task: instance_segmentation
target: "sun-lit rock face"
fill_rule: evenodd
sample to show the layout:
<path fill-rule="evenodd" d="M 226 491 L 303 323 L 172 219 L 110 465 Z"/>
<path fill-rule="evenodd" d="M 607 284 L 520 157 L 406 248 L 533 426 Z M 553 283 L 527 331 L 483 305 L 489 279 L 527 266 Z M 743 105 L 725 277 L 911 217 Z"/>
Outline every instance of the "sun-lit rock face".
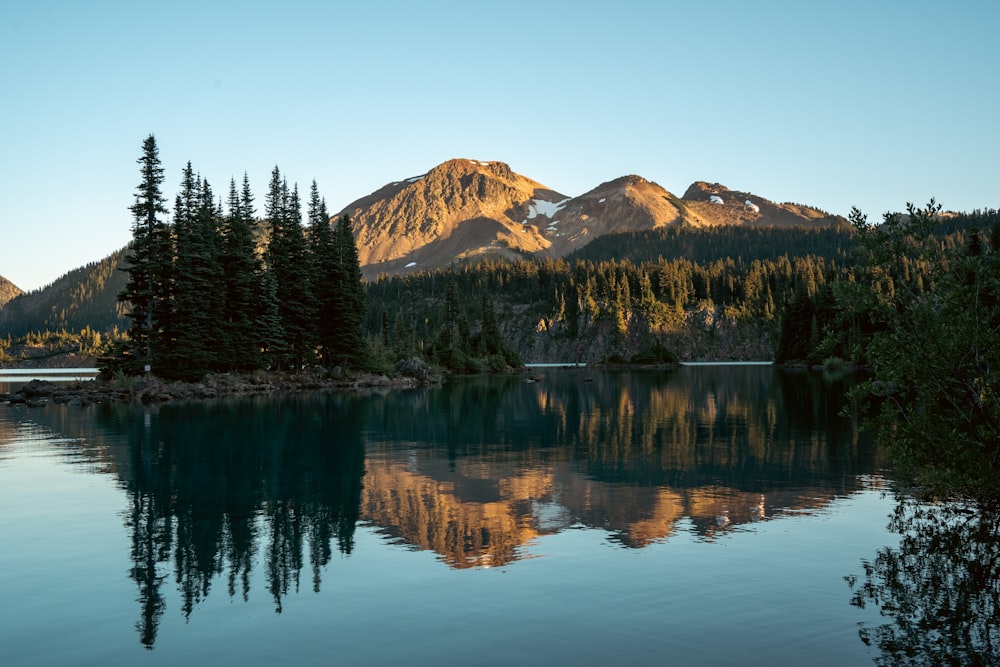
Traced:
<path fill-rule="evenodd" d="M 692 184 L 685 193 L 682 199 L 689 213 L 707 225 L 740 225 L 773 226 L 828 225 L 842 223 L 843 219 L 812 207 L 791 203 L 776 203 L 751 193 L 731 190 L 721 184 L 699 181 Z"/>
<path fill-rule="evenodd" d="M 833 224 L 841 219 L 798 204 L 777 204 L 750 193 L 732 191 L 722 185 L 697 182 L 680 199 L 656 183 L 633 174 L 608 181 L 577 197 L 566 196 L 517 173 L 504 162 L 452 159 L 421 175 L 393 182 L 345 207 L 338 215 L 348 215 L 353 222 L 362 269 L 365 277 L 444 267 L 456 261 L 488 257 L 512 259 L 528 257 L 563 257 L 605 234 L 653 229 L 680 223 L 698 227 L 733 224 L 774 225 Z"/>
<path fill-rule="evenodd" d="M 2 276 L 0 276 L 0 308 L 9 301 L 22 293 L 22 290 L 10 281 Z"/>
<path fill-rule="evenodd" d="M 374 193 L 347 206 L 341 213 L 350 216 L 354 226 L 360 262 L 367 275 L 418 268 L 433 268 L 446 265 L 457 259 L 479 255 L 493 255 L 510 258 L 535 254 L 552 246 L 537 223 L 524 221 L 539 218 L 539 211 L 550 210 L 566 197 L 532 180 L 514 173 L 506 163 L 458 159 L 443 163 L 423 175 L 388 184 Z"/>

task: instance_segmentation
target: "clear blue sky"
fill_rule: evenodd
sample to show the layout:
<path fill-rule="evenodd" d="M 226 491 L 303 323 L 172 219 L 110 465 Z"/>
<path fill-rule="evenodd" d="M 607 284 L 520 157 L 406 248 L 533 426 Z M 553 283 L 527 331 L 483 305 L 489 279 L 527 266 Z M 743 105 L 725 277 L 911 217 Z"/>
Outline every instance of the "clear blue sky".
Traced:
<path fill-rule="evenodd" d="M 171 203 L 187 160 L 221 195 L 247 172 L 261 210 L 266 183 L 274 165 L 305 191 L 314 178 L 333 212 L 389 182 L 420 174 L 452 157 L 505 161 L 516 171 L 570 196 L 622 175 L 640 174 L 680 196 L 694 180 L 715 181 L 774 200 L 806 203 L 844 216 L 856 205 L 871 218 L 934 197 L 951 211 L 1000 206 L 1000 41 L 1000 4 L 968 0 L 941 2 L 641 2 L 330 2 L 176 1 L 172 3 L 40 1 L 9 3 L 0 17 L 0 274 L 26 290 L 39 288 L 75 267 L 101 259 L 127 243 L 142 140 L 155 133 L 166 174 L 164 191 Z"/>

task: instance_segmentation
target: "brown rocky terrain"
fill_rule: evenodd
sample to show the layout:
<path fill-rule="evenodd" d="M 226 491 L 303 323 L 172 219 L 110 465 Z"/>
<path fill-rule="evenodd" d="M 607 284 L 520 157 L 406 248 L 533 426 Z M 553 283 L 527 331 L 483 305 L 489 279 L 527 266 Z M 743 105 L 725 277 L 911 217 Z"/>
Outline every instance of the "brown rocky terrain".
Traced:
<path fill-rule="evenodd" d="M 773 226 L 831 225 L 843 222 L 842 218 L 808 206 L 790 203 L 775 203 L 751 193 L 731 190 L 718 183 L 709 183 L 698 181 L 689 186 L 682 199 L 693 219 L 697 219 L 708 225 L 740 225 Z"/>
<path fill-rule="evenodd" d="M 23 291 L 10 281 L 2 276 L 0 276 L 0 308 L 10 300 L 23 293 Z"/>
<path fill-rule="evenodd" d="M 366 276 L 371 277 L 383 272 L 397 273 L 408 268 L 436 268 L 467 257 L 493 255 L 510 258 L 538 253 L 551 245 L 538 224 L 522 224 L 538 209 L 548 209 L 566 197 L 528 178 L 516 174 L 504 163 L 457 159 L 443 163 L 423 175 L 392 183 L 349 205 L 337 215 L 348 214 L 353 222 L 361 265 Z"/>
<path fill-rule="evenodd" d="M 444 267 L 458 260 L 486 257 L 515 258 L 537 256 L 562 257 L 607 233 L 652 229 L 677 223 L 695 226 L 737 225 L 780 226 L 833 224 L 843 220 L 813 208 L 795 204 L 777 204 L 751 193 L 733 191 L 721 185 L 696 181 L 680 199 L 656 183 L 632 174 L 604 183 L 577 197 L 566 196 L 512 170 L 505 162 L 454 159 L 437 166 L 422 175 L 394 182 L 348 205 L 338 215 L 349 215 L 354 226 L 361 267 L 365 277 Z"/>

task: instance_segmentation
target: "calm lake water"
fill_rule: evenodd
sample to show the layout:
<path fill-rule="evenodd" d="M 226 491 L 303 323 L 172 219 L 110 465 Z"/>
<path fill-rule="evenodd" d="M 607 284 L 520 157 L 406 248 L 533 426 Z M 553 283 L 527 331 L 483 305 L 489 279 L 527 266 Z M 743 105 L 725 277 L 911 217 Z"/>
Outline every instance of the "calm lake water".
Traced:
<path fill-rule="evenodd" d="M 908 642 L 906 622 L 878 612 L 893 597 L 892 558 L 910 558 L 911 539 L 888 527 L 897 503 L 886 461 L 840 412 L 846 384 L 762 366 L 705 366 L 655 372 L 605 372 L 592 369 L 535 369 L 531 376 L 458 379 L 441 387 L 367 395 L 343 394 L 252 398 L 193 405 L 0 408 L 0 665 L 37 665 L 868 665 Z M 972 611 L 973 647 L 995 639 L 987 619 Z M 954 585 L 957 574 L 944 563 L 930 574 Z"/>
<path fill-rule="evenodd" d="M 91 380 L 98 375 L 98 370 L 94 368 L 64 368 L 42 369 L 8 369 L 0 368 L 0 394 L 6 394 L 15 391 L 26 383 L 36 379 L 62 383 Z"/>

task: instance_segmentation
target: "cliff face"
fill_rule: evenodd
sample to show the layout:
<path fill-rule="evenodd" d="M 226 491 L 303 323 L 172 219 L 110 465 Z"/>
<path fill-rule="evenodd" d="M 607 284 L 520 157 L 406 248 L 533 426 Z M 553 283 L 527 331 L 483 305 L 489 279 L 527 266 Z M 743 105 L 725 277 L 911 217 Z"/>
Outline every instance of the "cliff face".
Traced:
<path fill-rule="evenodd" d="M 785 226 L 834 224 L 842 219 L 805 206 L 775 203 L 750 193 L 732 191 L 722 185 L 697 182 L 680 199 L 656 183 L 632 174 L 604 183 L 578 197 L 568 197 L 512 170 L 506 163 L 456 159 L 444 163 L 419 176 L 391 183 L 347 206 L 339 214 L 352 218 L 363 273 L 367 278 L 416 270 L 442 268 L 456 261 L 490 256 L 511 259 L 527 257 L 563 257 L 604 234 L 651 229 L 680 223 L 696 226 L 735 225 Z"/>

